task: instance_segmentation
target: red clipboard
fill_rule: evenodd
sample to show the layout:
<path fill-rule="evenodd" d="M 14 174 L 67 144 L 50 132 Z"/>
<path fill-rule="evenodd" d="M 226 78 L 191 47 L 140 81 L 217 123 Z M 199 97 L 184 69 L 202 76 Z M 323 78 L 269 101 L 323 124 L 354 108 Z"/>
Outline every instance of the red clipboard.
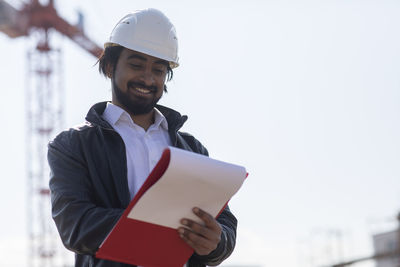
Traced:
<path fill-rule="evenodd" d="M 168 147 L 164 151 L 160 159 L 154 168 L 117 223 L 101 245 L 96 254 L 97 259 L 98 258 L 147 267 L 182 267 L 188 260 L 194 251 L 191 247 L 184 242 L 179 235 L 177 229 L 134 219 L 128 217 L 131 211 L 146 191 L 150 189 L 165 173 L 171 161 L 171 151 Z M 221 208 L 217 216 L 221 213 L 227 204 L 226 202 Z"/>

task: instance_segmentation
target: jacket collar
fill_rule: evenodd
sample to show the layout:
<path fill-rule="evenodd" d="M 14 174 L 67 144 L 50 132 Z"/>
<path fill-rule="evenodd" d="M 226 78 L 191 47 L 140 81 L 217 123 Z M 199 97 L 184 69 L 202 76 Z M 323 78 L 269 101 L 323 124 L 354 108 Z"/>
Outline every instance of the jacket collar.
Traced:
<path fill-rule="evenodd" d="M 185 115 L 182 116 L 180 113 L 170 108 L 160 105 L 156 105 L 156 107 L 165 117 L 168 123 L 168 131 L 171 138 L 172 144 L 176 144 L 176 133 L 183 125 L 186 121 L 188 117 Z M 91 123 L 108 129 L 112 129 L 112 127 L 107 121 L 102 118 L 102 115 L 106 107 L 107 103 L 105 100 L 105 102 L 95 103 L 90 109 L 86 117 L 86 120 Z"/>

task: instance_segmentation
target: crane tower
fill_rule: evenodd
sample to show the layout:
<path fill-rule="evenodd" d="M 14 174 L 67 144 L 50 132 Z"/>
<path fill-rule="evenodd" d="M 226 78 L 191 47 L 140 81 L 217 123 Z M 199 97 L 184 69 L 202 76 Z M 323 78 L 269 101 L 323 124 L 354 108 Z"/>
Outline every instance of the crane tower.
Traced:
<path fill-rule="evenodd" d="M 32 36 L 35 41 L 35 45 L 27 54 L 27 70 L 26 105 L 26 123 L 27 127 L 26 140 L 26 162 L 28 187 L 27 198 L 27 223 L 29 238 L 29 245 L 27 259 L 27 267 L 46 267 L 65 266 L 57 248 L 59 241 L 54 225 L 50 217 L 50 204 L 48 184 L 49 171 L 46 158 L 47 144 L 51 136 L 61 129 L 63 120 L 63 106 L 64 94 L 62 79 L 62 61 L 61 50 L 52 47 L 50 43 L 51 33 L 56 32 L 66 36 L 82 48 L 97 58 L 102 53 L 102 49 L 85 35 L 81 22 L 76 25 L 72 25 L 59 16 L 52 0 L 48 0 L 46 4 L 42 4 L 39 0 L 32 0 L 25 2 L 21 9 L 16 9 L 5 1 L 0 0 L 0 31 L 13 38 Z"/>

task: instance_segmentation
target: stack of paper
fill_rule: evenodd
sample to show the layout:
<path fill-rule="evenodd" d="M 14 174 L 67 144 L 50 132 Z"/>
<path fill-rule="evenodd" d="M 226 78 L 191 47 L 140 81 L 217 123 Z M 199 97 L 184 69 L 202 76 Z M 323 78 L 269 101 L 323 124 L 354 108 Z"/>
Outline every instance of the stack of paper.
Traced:
<path fill-rule="evenodd" d="M 161 158 L 114 228 L 105 240 L 96 254 L 96 257 L 131 264 L 149 267 L 164 266 L 183 266 L 194 251 L 180 238 L 177 232 L 181 218 L 188 218 L 201 223 L 200 219 L 193 214 L 192 207 L 199 207 L 215 217 L 219 214 L 233 195 L 238 191 L 247 175 L 245 168 L 240 166 L 212 159 L 205 156 L 172 147 L 168 147 L 163 153 Z"/>

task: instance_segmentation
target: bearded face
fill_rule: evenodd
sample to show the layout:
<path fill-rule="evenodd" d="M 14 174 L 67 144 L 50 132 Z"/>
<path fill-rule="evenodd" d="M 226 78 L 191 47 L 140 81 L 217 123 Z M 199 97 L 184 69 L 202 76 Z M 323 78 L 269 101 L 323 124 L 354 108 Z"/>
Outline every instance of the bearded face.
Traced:
<path fill-rule="evenodd" d="M 113 73 L 112 77 L 113 103 L 121 107 L 132 115 L 141 115 L 151 112 L 159 100 L 162 96 L 167 73 L 168 62 L 148 55 L 127 49 L 124 49 L 121 53 L 118 61 Z"/>

